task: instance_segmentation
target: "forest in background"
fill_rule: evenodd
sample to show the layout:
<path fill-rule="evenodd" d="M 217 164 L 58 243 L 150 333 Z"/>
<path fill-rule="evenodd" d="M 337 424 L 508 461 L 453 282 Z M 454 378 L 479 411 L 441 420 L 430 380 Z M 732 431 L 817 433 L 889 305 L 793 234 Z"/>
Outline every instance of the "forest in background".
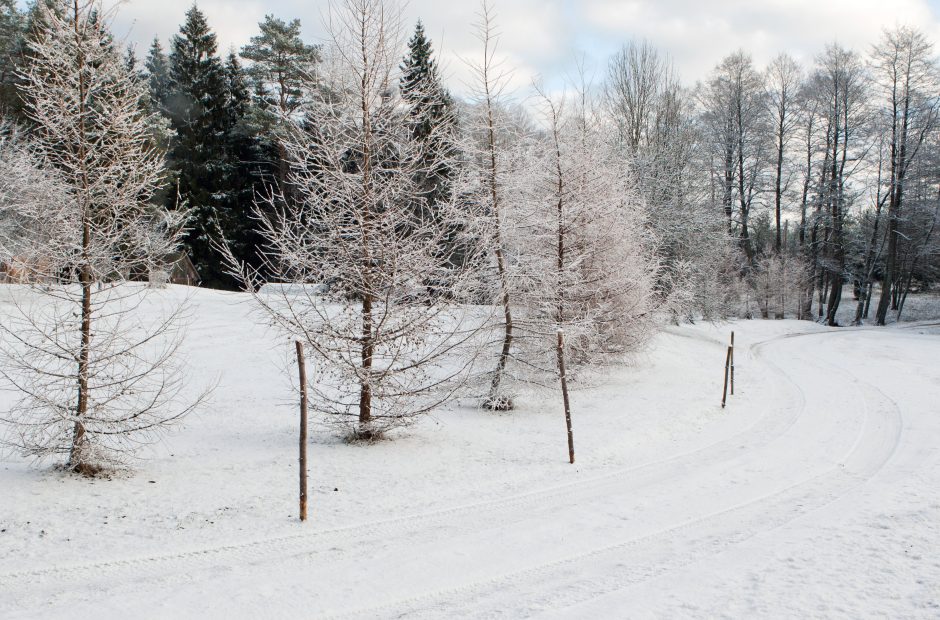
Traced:
<path fill-rule="evenodd" d="M 886 322 L 889 312 L 900 313 L 908 292 L 928 289 L 937 277 L 937 244 L 934 233 L 940 197 L 936 158 L 940 135 L 936 121 L 940 83 L 932 42 L 914 28 L 896 26 L 865 50 L 851 50 L 832 43 L 805 65 L 782 53 L 765 67 L 758 67 L 745 49 L 725 57 L 705 80 L 687 87 L 670 64 L 668 52 L 647 41 L 629 41 L 604 67 L 591 71 L 604 79 L 583 86 L 614 135 L 620 155 L 628 162 L 649 217 L 647 222 L 671 277 L 693 278 L 694 312 L 726 312 L 743 301 L 744 314 L 822 319 L 834 325 L 843 286 L 851 286 L 858 302 L 854 321 Z M 149 88 L 149 104 L 158 115 L 152 139 L 166 150 L 169 172 L 160 199 L 169 209 L 185 203 L 193 212 L 184 243 L 204 287 L 237 288 L 240 284 L 228 273 L 212 241 L 222 232 L 240 259 L 257 266 L 262 243 L 252 211 L 257 197 L 285 184 L 287 155 L 278 136 L 283 118 L 302 122 L 307 104 L 329 95 L 315 77 L 324 70 L 329 50 L 301 39 L 300 21 L 266 16 L 255 36 L 237 51 L 221 52 L 203 13 L 194 4 L 167 46 L 156 37 L 142 60 L 134 49 L 123 50 L 128 70 Z M 19 90 L 29 63 L 28 40 L 40 25 L 35 4 L 22 12 L 13 0 L 0 0 L 0 103 L 6 119 L 29 128 Z M 443 106 L 455 109 L 424 121 L 460 124 L 476 102 L 452 98 L 440 81 L 431 46 L 419 22 L 401 62 L 406 74 L 394 87 L 408 106 L 408 81 L 431 79 L 445 95 Z M 518 99 L 504 97 L 500 102 L 516 126 L 504 128 L 508 135 L 544 131 L 544 127 Z M 725 270 L 725 274 L 688 274 L 705 270 Z"/>

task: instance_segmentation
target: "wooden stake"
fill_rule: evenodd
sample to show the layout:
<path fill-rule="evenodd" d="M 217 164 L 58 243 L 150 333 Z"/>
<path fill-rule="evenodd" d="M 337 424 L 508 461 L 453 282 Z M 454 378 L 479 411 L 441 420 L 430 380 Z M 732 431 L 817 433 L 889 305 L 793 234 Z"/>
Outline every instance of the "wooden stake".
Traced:
<path fill-rule="evenodd" d="M 730 345 L 727 350 L 726 357 L 723 394 L 721 406 L 724 408 L 726 404 L 727 393 L 728 389 L 729 375 L 730 362 L 732 353 L 732 348 Z"/>
<path fill-rule="evenodd" d="M 731 335 L 731 342 L 730 365 L 730 394 L 734 396 L 734 333 L 732 330 Z"/>
<path fill-rule="evenodd" d="M 301 392 L 300 413 L 299 456 L 299 512 L 301 521 L 305 521 L 307 517 L 307 457 L 306 453 L 307 443 L 307 425 L 308 403 L 306 372 L 302 342 L 298 340 L 295 342 L 299 373 L 300 388 Z"/>

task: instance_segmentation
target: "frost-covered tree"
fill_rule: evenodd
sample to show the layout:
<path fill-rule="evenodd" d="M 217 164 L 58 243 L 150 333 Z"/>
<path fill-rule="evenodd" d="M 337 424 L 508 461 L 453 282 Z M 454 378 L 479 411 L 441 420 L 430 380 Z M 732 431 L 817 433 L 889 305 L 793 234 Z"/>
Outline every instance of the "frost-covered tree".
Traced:
<path fill-rule="evenodd" d="M 764 177 L 768 159 L 767 152 L 768 120 L 763 77 L 755 68 L 751 57 L 743 51 L 738 51 L 723 59 L 702 86 L 699 93 L 702 109 L 702 124 L 711 158 L 715 162 L 713 174 L 720 193 L 729 233 L 737 237 L 749 264 L 753 266 L 757 252 L 751 236 L 750 225 L 751 212 L 764 188 Z"/>
<path fill-rule="evenodd" d="M 29 144 L 22 131 L 11 122 L 0 117 L 0 247 L 4 276 L 8 281 L 29 280 L 33 275 L 29 266 L 39 264 L 42 260 L 42 250 L 48 240 L 42 237 L 43 230 L 33 214 L 40 212 L 45 204 L 65 204 L 72 200 L 56 172 L 42 167 L 39 155 Z"/>
<path fill-rule="evenodd" d="M 513 175 L 510 162 L 513 141 L 519 138 L 507 113 L 506 91 L 510 74 L 497 55 L 499 35 L 496 27 L 494 10 L 488 2 L 482 2 L 476 34 L 484 49 L 480 61 L 470 65 L 473 72 L 472 95 L 473 105 L 468 115 L 467 124 L 468 139 L 466 146 L 473 172 L 478 182 L 477 198 L 491 223 L 488 244 L 496 263 L 496 295 L 503 315 L 500 352 L 492 375 L 488 394 L 483 403 L 485 408 L 492 410 L 508 410 L 513 408 L 513 401 L 506 388 L 506 376 L 513 349 L 513 307 L 515 303 L 510 263 L 507 255 L 506 214 L 510 181 Z"/>
<path fill-rule="evenodd" d="M 381 0 L 343 0 L 330 6 L 327 22 L 329 36 L 322 78 L 324 96 L 302 107 L 303 121 L 296 123 L 285 142 L 294 199 L 275 210 L 276 197 L 256 209 L 267 247 L 265 267 L 282 286 L 265 288 L 254 296 L 272 319 L 290 334 L 307 342 L 316 373 L 310 387 L 320 409 L 357 439 L 371 440 L 396 427 L 405 425 L 449 399 L 470 369 L 484 310 L 463 308 L 456 304 L 472 295 L 468 288 L 476 273 L 469 268 L 443 266 L 435 253 L 445 229 L 438 219 L 425 217 L 426 210 L 413 208 L 424 192 L 415 179 L 441 164 L 410 131 L 407 115 L 396 92 L 397 61 L 404 49 L 397 5 Z M 471 234 L 482 219 L 451 201 L 438 203 L 439 216 Z M 230 254 L 230 260 L 251 289 L 259 284 Z"/>
<path fill-rule="evenodd" d="M 565 110 L 565 102 L 544 96 L 546 137 L 533 146 L 523 184 L 524 206 L 513 213 L 512 244 L 524 265 L 522 274 L 524 309 L 516 319 L 526 364 L 536 381 L 544 382 L 548 376 L 559 380 L 568 434 L 569 461 L 575 462 L 569 391 L 570 380 L 579 378 L 582 370 L 602 367 L 605 363 L 639 349 L 653 333 L 656 298 L 654 279 L 658 267 L 646 240 L 643 208 L 629 181 L 629 174 L 617 152 L 606 143 L 583 97 L 572 110 Z"/>
<path fill-rule="evenodd" d="M 21 281 L 35 283 L 12 300 L 13 310 L 0 318 L 3 378 L 22 398 L 1 416 L 7 426 L 6 443 L 38 458 L 66 455 L 68 469 L 89 474 L 116 463 L 146 440 L 154 438 L 191 408 L 176 401 L 182 378 L 174 361 L 182 316 L 180 308 L 167 303 L 155 320 L 153 304 L 143 313 L 148 290 L 144 285 L 128 284 L 127 279 L 145 277 L 176 249 L 182 227 L 179 213 L 172 215 L 149 201 L 163 179 L 163 157 L 150 146 L 146 86 L 130 75 L 119 53 L 113 47 L 107 23 L 110 16 L 95 0 L 61 0 L 41 9 L 43 27 L 31 44 L 26 108 L 34 127 L 34 142 L 28 152 L 34 169 L 42 169 L 54 189 L 47 198 L 7 203 L 21 224 L 22 235 L 35 241 L 27 260 L 22 262 Z"/>
<path fill-rule="evenodd" d="M 674 319 L 691 318 L 698 314 L 711 318 L 727 315 L 733 277 L 730 238 L 708 194 L 700 171 L 708 169 L 707 152 L 690 93 L 681 86 L 669 59 L 647 43 L 630 42 L 609 60 L 604 95 L 605 113 L 615 129 L 622 155 L 630 164 L 640 196 L 647 207 L 648 224 L 656 237 L 660 269 L 656 285 L 666 300 Z"/>
<path fill-rule="evenodd" d="M 825 321 L 833 326 L 838 325 L 836 316 L 841 300 L 843 283 L 847 275 L 847 261 L 848 239 L 846 228 L 848 213 L 858 193 L 850 181 L 859 171 L 869 148 L 869 132 L 870 110 L 866 100 L 867 74 L 858 54 L 833 43 L 816 60 L 816 66 L 810 78 L 811 97 L 815 97 L 823 150 L 817 171 L 816 194 L 816 215 L 814 226 L 817 230 L 814 251 L 817 289 L 819 296 L 818 311 L 821 317 L 825 305 Z"/>
<path fill-rule="evenodd" d="M 899 267 L 898 244 L 902 241 L 901 226 L 909 174 L 919 158 L 925 154 L 924 144 L 936 126 L 940 107 L 940 79 L 932 46 L 923 33 L 908 27 L 899 27 L 884 32 L 881 40 L 873 51 L 873 67 L 875 82 L 882 92 L 880 118 L 887 137 L 887 164 L 884 176 L 887 188 L 887 238 L 881 296 L 876 310 L 876 323 L 884 326 L 889 306 L 898 309 L 897 284 L 902 280 Z"/>
<path fill-rule="evenodd" d="M 773 190 L 775 232 L 774 241 L 774 253 L 779 254 L 783 251 L 782 227 L 784 204 L 784 198 L 788 190 L 791 175 L 787 168 L 790 145 L 796 134 L 799 119 L 797 102 L 799 91 L 802 85 L 802 69 L 790 55 L 782 54 L 774 58 L 766 69 L 764 79 L 767 92 L 765 99 L 769 109 L 773 147 L 772 163 L 773 171 Z"/>

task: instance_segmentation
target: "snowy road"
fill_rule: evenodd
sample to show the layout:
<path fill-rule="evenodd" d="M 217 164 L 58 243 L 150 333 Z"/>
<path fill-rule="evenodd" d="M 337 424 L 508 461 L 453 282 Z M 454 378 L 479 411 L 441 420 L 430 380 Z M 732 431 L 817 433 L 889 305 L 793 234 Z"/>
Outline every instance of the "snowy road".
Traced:
<path fill-rule="evenodd" d="M 916 329 L 822 331 L 811 324 L 738 323 L 739 392 L 714 430 L 665 440 L 641 462 L 591 459 L 592 448 L 603 453 L 603 439 L 590 436 L 578 446 L 586 458 L 577 475 L 517 484 L 514 491 L 473 502 L 473 493 L 449 495 L 416 509 L 349 520 L 350 526 L 324 527 L 316 522 L 260 538 L 250 535 L 178 551 L 157 546 L 137 554 L 108 553 L 106 539 L 89 562 L 49 563 L 17 571 L 8 557 L 0 570 L 0 617 L 38 617 L 531 617 L 939 617 L 940 605 L 940 336 Z M 684 327 L 666 335 L 669 352 L 655 359 L 661 377 L 671 355 L 697 356 L 720 351 L 718 329 Z"/>

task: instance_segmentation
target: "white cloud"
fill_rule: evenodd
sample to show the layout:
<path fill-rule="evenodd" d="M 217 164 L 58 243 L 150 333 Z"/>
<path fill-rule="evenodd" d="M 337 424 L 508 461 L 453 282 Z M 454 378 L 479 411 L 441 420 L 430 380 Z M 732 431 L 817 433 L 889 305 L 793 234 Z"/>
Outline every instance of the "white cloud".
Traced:
<path fill-rule="evenodd" d="M 808 63 L 828 43 L 834 41 L 863 52 L 878 39 L 883 28 L 901 23 L 919 26 L 935 39 L 940 33 L 937 18 L 925 0 L 770 0 L 752 1 L 730 0 L 669 0 L 624 2 L 620 0 L 585 0 L 586 27 L 606 39 L 644 38 L 671 55 L 687 82 L 704 77 L 721 58 L 739 48 L 746 49 L 760 65 L 781 52 L 788 52 Z"/>
<path fill-rule="evenodd" d="M 705 76 L 721 58 L 740 47 L 750 52 L 760 65 L 784 50 L 807 63 L 833 39 L 862 52 L 878 39 L 881 29 L 900 23 L 915 25 L 940 42 L 940 21 L 925 0 L 496 0 L 493 4 L 501 34 L 500 53 L 507 65 L 514 67 L 513 85 L 522 91 L 539 75 L 550 86 L 556 86 L 571 72 L 576 52 L 585 53 L 589 62 L 602 69 L 607 57 L 631 38 L 644 38 L 672 56 L 684 80 L 690 83 Z M 480 5 L 474 0 L 411 0 L 405 8 L 405 26 L 409 30 L 420 17 L 435 45 L 446 81 L 453 90 L 463 94 L 469 72 L 462 59 L 478 59 L 481 51 L 473 29 Z M 322 17 L 327 0 L 198 0 L 218 38 L 220 53 L 244 45 L 257 30 L 257 24 L 267 12 L 285 19 L 301 18 L 306 39 L 316 42 L 323 39 Z M 166 43 L 177 30 L 193 0 L 131 0 L 123 4 L 114 26 L 117 35 L 135 43 L 142 56 L 156 34 Z"/>

